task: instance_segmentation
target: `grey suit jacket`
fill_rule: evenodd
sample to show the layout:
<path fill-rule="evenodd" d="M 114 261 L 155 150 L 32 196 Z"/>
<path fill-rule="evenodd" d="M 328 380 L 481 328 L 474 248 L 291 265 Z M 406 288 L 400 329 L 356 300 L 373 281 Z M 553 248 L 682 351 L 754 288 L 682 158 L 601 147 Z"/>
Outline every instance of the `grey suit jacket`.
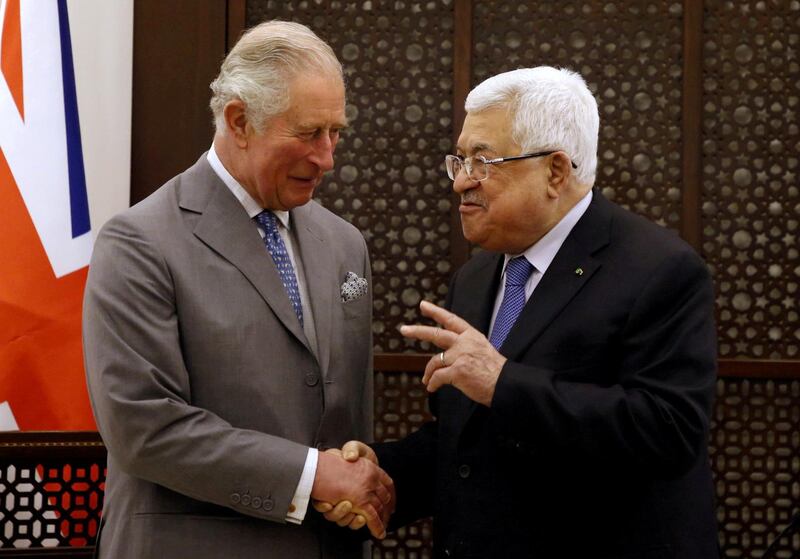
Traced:
<path fill-rule="evenodd" d="M 254 222 L 209 165 L 204 154 L 196 164 L 137 205 L 109 221 L 100 231 L 92 257 L 84 304 L 84 346 L 88 386 L 98 427 L 109 452 L 104 513 L 98 548 L 102 558 L 360 557 L 361 547 L 349 532 L 323 521 L 311 508 L 301 526 L 284 522 L 301 474 L 309 446 L 337 447 L 351 438 L 372 438 L 371 296 L 343 303 L 339 291 L 348 271 L 371 280 L 366 244 L 355 228 L 313 202 L 290 211 L 296 256 L 303 261 L 319 347 L 312 352 Z"/>

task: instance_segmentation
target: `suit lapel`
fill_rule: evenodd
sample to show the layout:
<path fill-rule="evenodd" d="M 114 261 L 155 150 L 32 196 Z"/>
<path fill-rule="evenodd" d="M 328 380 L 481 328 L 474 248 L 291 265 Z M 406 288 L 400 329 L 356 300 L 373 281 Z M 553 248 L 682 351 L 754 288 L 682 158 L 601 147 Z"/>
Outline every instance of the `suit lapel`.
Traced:
<path fill-rule="evenodd" d="M 325 240 L 325 235 L 313 218 L 314 203 L 310 202 L 291 211 L 292 221 L 292 228 L 297 240 L 297 246 L 302 260 L 309 298 L 309 304 L 312 310 L 318 348 L 318 359 L 323 375 L 327 374 L 331 350 L 330 343 L 332 336 L 332 314 L 335 302 L 338 295 L 337 288 L 344 278 L 337 278 L 335 267 L 329 246 Z"/>
<path fill-rule="evenodd" d="M 459 289 L 470 295 L 464 302 L 459 302 L 459 307 L 452 310 L 488 337 L 488 330 L 495 298 L 499 285 L 499 279 L 501 274 L 503 261 L 502 255 L 487 253 L 481 256 L 484 260 L 469 276 L 465 278 Z"/>
<path fill-rule="evenodd" d="M 601 265 L 600 261 L 591 255 L 607 244 L 609 239 L 610 216 L 606 202 L 599 193 L 595 192 L 592 203 L 565 240 L 513 327 L 500 350 L 503 355 L 512 360 L 518 359 L 534 342 L 570 301 L 587 283 Z"/>
<path fill-rule="evenodd" d="M 601 262 L 591 255 L 609 243 L 610 227 L 610 204 L 595 190 L 592 203 L 565 240 L 508 335 L 499 352 L 512 361 L 519 359 L 523 354 L 601 266 Z M 475 293 L 474 302 L 469 300 L 465 308 L 469 311 L 473 305 L 482 305 L 484 314 L 476 315 L 481 322 L 469 322 L 488 336 L 488 329 L 495 297 L 498 289 L 503 259 L 501 255 L 494 255 L 494 266 L 485 266 L 480 273 L 474 275 L 458 289 L 468 293 Z M 460 394 L 462 403 L 456 412 L 463 415 L 462 431 L 478 407 L 477 403 Z"/>
<path fill-rule="evenodd" d="M 260 238 L 257 227 L 249 217 L 240 203 L 211 168 L 203 154 L 195 166 L 185 173 L 179 193 L 179 204 L 183 209 L 203 214 L 198 219 L 194 232 L 199 239 L 241 271 L 287 329 L 308 348 L 309 344 L 290 302 L 277 270 Z"/>

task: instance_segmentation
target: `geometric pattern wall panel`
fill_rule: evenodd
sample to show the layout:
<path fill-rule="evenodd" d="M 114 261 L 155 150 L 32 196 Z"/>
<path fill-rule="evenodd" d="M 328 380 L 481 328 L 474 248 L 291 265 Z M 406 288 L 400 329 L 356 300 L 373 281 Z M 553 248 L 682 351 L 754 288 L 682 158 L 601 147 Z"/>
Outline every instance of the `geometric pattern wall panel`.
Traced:
<path fill-rule="evenodd" d="M 711 428 L 710 452 L 715 475 L 720 540 L 725 558 L 759 558 L 770 543 L 790 521 L 800 508 L 800 380 L 754 380 L 727 378 L 717 382 L 717 396 Z M 788 559 L 800 557 L 800 533 L 780 541 L 776 557 Z"/>
<path fill-rule="evenodd" d="M 797 117 L 800 106 L 800 1 L 766 2 L 758 0 L 739 0 L 735 2 L 705 1 L 703 48 L 703 125 L 702 254 L 713 270 L 718 292 L 720 356 L 768 359 L 800 359 L 800 292 L 800 183 L 798 179 L 800 155 L 800 130 Z"/>
<path fill-rule="evenodd" d="M 424 519 L 390 533 L 382 541 L 373 543 L 372 559 L 431 559 L 433 555 L 432 520 Z"/>
<path fill-rule="evenodd" d="M 518 68 L 545 65 L 568 68 L 581 73 L 598 102 L 601 124 L 596 185 L 609 199 L 658 223 L 678 231 L 681 226 L 682 171 L 681 166 L 681 130 L 683 9 L 681 0 L 643 2 L 627 0 L 606 1 L 568 0 L 557 2 L 520 2 L 516 0 L 488 0 L 473 3 L 473 26 L 472 77 L 474 85 L 495 74 Z"/>
<path fill-rule="evenodd" d="M 79 547 L 92 545 L 96 536 L 102 507 L 105 473 L 101 464 L 66 464 L 56 467 L 38 465 L 18 466 L 10 464 L 0 467 L 0 501 L 3 505 L 0 509 L 0 547 L 26 548 L 31 547 L 56 547 L 60 546 Z"/>
<path fill-rule="evenodd" d="M 388 372 L 376 371 L 374 377 L 375 389 L 375 419 L 374 434 L 375 440 L 383 442 L 402 439 L 419 428 L 424 423 L 432 417 L 428 409 L 428 393 L 421 381 L 422 377 L 421 373 L 395 372 Z"/>
<path fill-rule="evenodd" d="M 444 156 L 452 151 L 453 41 L 453 7 L 451 1 L 405 1 L 401 2 L 355 1 L 247 1 L 246 25 L 250 27 L 266 19 L 294 20 L 307 25 L 331 45 L 346 70 L 349 128 L 344 131 L 335 155 L 336 167 L 315 193 L 317 201 L 355 225 L 366 237 L 372 262 L 374 312 L 373 329 L 376 352 L 425 351 L 430 346 L 405 340 L 396 329 L 397 325 L 421 321 L 418 306 L 421 300 L 443 303 L 451 273 L 450 242 L 451 183 L 444 172 Z"/>
<path fill-rule="evenodd" d="M 106 473 L 104 448 L 97 435 L 81 433 L 69 440 L 71 434 L 42 434 L 10 433 L 0 444 L 0 550 L 51 547 L 88 547 L 94 544 L 102 509 Z M 31 444 L 38 436 L 50 439 Z"/>
<path fill-rule="evenodd" d="M 379 441 L 387 441 L 399 439 L 416 430 L 431 417 L 427 404 L 428 393 L 421 381 L 421 374 L 404 372 L 379 372 L 375 372 L 375 438 Z M 425 519 L 390 533 L 383 541 L 376 542 L 373 547 L 373 559 L 429 559 L 432 555 L 432 523 L 430 519 Z"/>

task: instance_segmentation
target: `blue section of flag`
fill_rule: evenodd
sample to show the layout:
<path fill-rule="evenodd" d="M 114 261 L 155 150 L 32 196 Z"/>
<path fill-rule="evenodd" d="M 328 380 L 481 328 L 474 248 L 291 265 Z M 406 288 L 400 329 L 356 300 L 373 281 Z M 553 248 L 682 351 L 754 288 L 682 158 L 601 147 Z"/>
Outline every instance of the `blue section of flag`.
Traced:
<path fill-rule="evenodd" d="M 62 67 L 63 89 L 65 112 L 66 136 L 69 180 L 72 237 L 75 238 L 90 231 L 90 220 L 82 148 L 73 62 L 69 21 L 66 0 L 58 0 L 59 21 Z"/>

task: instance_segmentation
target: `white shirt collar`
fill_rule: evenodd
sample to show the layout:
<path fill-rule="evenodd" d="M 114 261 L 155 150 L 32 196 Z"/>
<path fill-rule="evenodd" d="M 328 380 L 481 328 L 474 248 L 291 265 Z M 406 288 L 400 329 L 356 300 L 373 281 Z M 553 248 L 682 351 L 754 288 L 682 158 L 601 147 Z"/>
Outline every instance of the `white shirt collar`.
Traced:
<path fill-rule="evenodd" d="M 544 274 L 574 226 L 586 211 L 593 197 L 592 191 L 590 191 L 577 203 L 571 209 L 557 224 L 532 246 L 525 250 L 522 254 L 535 268 L 540 274 Z M 510 255 L 506 254 L 503 271 L 510 260 L 518 255 Z"/>
<path fill-rule="evenodd" d="M 214 171 L 242 205 L 250 218 L 253 218 L 263 211 L 264 209 L 244 188 L 229 172 L 224 166 L 216 153 L 215 146 L 213 142 L 211 147 L 207 153 L 207 160 Z M 272 210 L 283 226 L 288 229 L 290 224 L 290 215 L 288 211 L 282 210 Z"/>

